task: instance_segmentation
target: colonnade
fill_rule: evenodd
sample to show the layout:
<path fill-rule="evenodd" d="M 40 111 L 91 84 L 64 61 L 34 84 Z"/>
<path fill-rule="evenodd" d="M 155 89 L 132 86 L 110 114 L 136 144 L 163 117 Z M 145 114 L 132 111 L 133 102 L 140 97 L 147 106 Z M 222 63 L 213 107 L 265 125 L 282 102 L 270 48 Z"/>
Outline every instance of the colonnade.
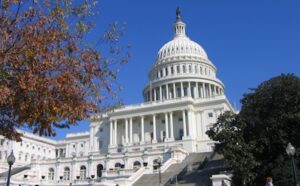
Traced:
<path fill-rule="evenodd" d="M 189 75 L 196 75 L 212 77 L 216 77 L 216 73 L 214 68 L 208 65 L 203 64 L 205 63 L 199 64 L 199 62 L 193 62 L 189 63 L 183 63 L 179 64 L 177 63 L 172 63 L 170 64 L 157 66 L 156 68 L 151 70 L 150 80 L 155 80 L 163 78 L 170 76 L 184 75 L 188 74 Z"/>
<path fill-rule="evenodd" d="M 185 97 L 202 98 L 215 96 L 224 94 L 223 93 L 223 89 L 220 87 L 216 85 L 208 83 L 196 82 L 192 82 L 188 81 L 190 82 L 178 82 L 165 84 L 155 87 L 150 86 L 145 95 L 144 94 L 145 100 L 146 101 L 153 101 L 164 100 L 173 99 L 183 97 Z"/>
<path fill-rule="evenodd" d="M 174 112 L 167 112 L 165 113 L 160 113 L 149 115 L 136 116 L 134 118 L 140 120 L 139 124 L 140 124 L 139 140 L 139 144 L 149 143 L 157 143 L 158 141 L 157 132 L 164 132 L 164 137 L 163 141 L 175 141 L 174 132 Z M 129 118 L 110 120 L 110 143 L 109 143 L 111 147 L 118 146 L 118 131 L 120 127 L 125 125 L 125 132 L 124 130 L 125 139 L 122 143 L 122 145 L 133 145 L 134 141 L 133 137 L 134 135 L 133 130 L 133 117 Z M 188 110 L 184 110 L 180 111 L 175 111 L 180 114 L 182 118 L 182 122 L 180 127 L 182 127 L 183 133 L 182 139 L 187 138 L 192 136 L 191 128 L 193 123 L 192 121 L 191 114 L 192 111 Z M 151 126 L 152 124 L 152 129 L 151 134 L 152 132 L 151 140 L 145 138 L 145 117 L 150 118 Z M 165 125 L 163 130 L 158 131 L 157 129 L 159 124 L 161 125 Z M 164 119 L 164 123 L 159 122 L 158 118 L 160 119 Z M 120 138 L 123 135 L 119 135 Z"/>

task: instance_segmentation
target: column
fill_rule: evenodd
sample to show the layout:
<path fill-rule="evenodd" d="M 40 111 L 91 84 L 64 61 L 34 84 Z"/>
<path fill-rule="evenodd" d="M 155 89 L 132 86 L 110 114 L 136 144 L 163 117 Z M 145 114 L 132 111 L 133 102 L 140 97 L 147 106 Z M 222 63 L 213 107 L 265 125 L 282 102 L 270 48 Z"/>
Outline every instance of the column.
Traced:
<path fill-rule="evenodd" d="M 168 119 L 168 113 L 165 113 L 165 129 L 166 133 L 165 140 L 168 140 L 169 138 L 169 132 Z"/>
<path fill-rule="evenodd" d="M 91 126 L 90 131 L 90 150 L 93 151 L 94 151 L 94 133 L 95 127 L 93 126 Z M 67 148 L 66 149 L 67 151 Z"/>
<path fill-rule="evenodd" d="M 60 177 L 61 176 L 60 165 L 58 162 L 56 163 L 55 164 L 54 179 L 55 180 L 60 180 L 59 176 Z M 31 158 L 30 156 L 29 158 Z"/>
<path fill-rule="evenodd" d="M 144 143 L 144 116 L 141 116 L 141 143 Z"/>
<path fill-rule="evenodd" d="M 113 144 L 113 121 L 110 121 L 110 146 L 114 145 Z"/>
<path fill-rule="evenodd" d="M 199 90 L 199 86 L 197 81 L 196 83 L 196 93 L 195 98 L 199 98 L 200 97 Z"/>
<path fill-rule="evenodd" d="M 205 83 L 202 83 L 203 94 L 203 98 L 204 97 L 208 96 L 206 94 L 205 86 Z"/>
<path fill-rule="evenodd" d="M 217 92 L 216 87 L 214 84 L 214 96 L 218 94 L 217 93 L 216 90 Z"/>
<path fill-rule="evenodd" d="M 183 130 L 184 134 L 183 137 L 187 137 L 186 123 L 186 119 L 185 110 L 182 111 L 183 123 Z"/>
<path fill-rule="evenodd" d="M 160 86 L 159 89 L 160 96 L 160 100 L 162 100 L 162 86 Z"/>
<path fill-rule="evenodd" d="M 174 141 L 174 136 L 173 123 L 173 114 L 174 113 L 170 112 L 170 140 L 173 141 Z"/>
<path fill-rule="evenodd" d="M 188 89 L 187 94 L 188 92 L 188 97 L 191 97 L 191 84 L 192 83 L 188 82 Z"/>
<path fill-rule="evenodd" d="M 173 97 L 175 100 L 176 96 L 176 83 L 173 83 Z"/>
<path fill-rule="evenodd" d="M 125 144 L 128 144 L 129 139 L 128 138 L 128 120 L 126 117 L 125 122 Z"/>
<path fill-rule="evenodd" d="M 157 99 L 156 88 L 153 89 L 154 97 L 154 101 L 158 100 Z"/>
<path fill-rule="evenodd" d="M 134 143 L 133 142 L 133 136 L 132 123 L 132 118 L 130 118 L 130 144 Z"/>
<path fill-rule="evenodd" d="M 114 134 L 115 132 L 114 137 L 114 144 L 117 145 L 118 145 L 117 136 L 118 136 L 117 133 L 117 120 L 115 120 L 114 123 Z"/>
<path fill-rule="evenodd" d="M 199 83 L 198 87 L 199 85 L 199 98 L 203 98 L 202 88 L 201 84 L 202 86 L 202 83 Z"/>
<path fill-rule="evenodd" d="M 76 178 L 75 174 L 76 172 L 74 166 L 75 168 L 75 161 L 71 161 L 70 175 L 70 180 L 75 180 Z M 56 175 L 58 173 L 56 170 Z"/>
<path fill-rule="evenodd" d="M 169 99 L 169 95 L 168 84 L 166 84 L 166 99 L 168 100 Z"/>
<path fill-rule="evenodd" d="M 149 93 L 150 93 L 149 97 L 150 95 L 150 102 L 153 101 L 153 96 L 152 87 L 152 83 L 150 81 Z"/>
<path fill-rule="evenodd" d="M 92 169 L 91 171 L 92 165 L 91 164 L 92 160 L 90 159 L 88 159 L 86 173 L 86 177 L 91 177 L 91 175 Z"/>
<path fill-rule="evenodd" d="M 181 82 L 181 97 L 184 97 L 183 82 Z"/>
<path fill-rule="evenodd" d="M 208 84 L 209 91 L 209 95 L 211 98 L 212 95 L 211 84 Z"/>
<path fill-rule="evenodd" d="M 193 96 L 193 98 L 196 98 L 197 94 L 196 96 L 196 84 L 193 88 L 192 86 Z"/>
<path fill-rule="evenodd" d="M 153 143 L 156 143 L 157 142 L 156 131 L 156 116 L 154 113 L 153 118 Z"/>
<path fill-rule="evenodd" d="M 188 120 L 187 124 L 188 132 L 188 136 L 191 138 L 193 138 L 194 135 L 192 134 L 194 133 L 193 126 L 193 118 L 192 113 L 193 115 L 192 110 L 188 109 L 187 114 L 188 118 L 186 119 Z"/>

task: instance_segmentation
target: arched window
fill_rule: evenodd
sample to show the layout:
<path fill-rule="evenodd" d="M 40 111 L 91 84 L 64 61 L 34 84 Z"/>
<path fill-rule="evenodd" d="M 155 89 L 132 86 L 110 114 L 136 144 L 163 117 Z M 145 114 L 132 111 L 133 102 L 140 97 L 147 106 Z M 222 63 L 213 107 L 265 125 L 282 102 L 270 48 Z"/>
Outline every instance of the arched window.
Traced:
<path fill-rule="evenodd" d="M 97 176 L 98 178 L 102 177 L 103 164 L 102 166 L 102 164 L 98 164 L 97 167 Z"/>
<path fill-rule="evenodd" d="M 82 180 L 86 179 L 86 167 L 85 166 L 81 166 L 80 169 L 80 180 Z"/>
<path fill-rule="evenodd" d="M 48 173 L 48 180 L 54 180 L 54 169 L 53 168 L 49 168 Z"/>
<path fill-rule="evenodd" d="M 115 162 L 115 168 L 121 168 L 121 163 L 117 162 L 116 164 Z"/>
<path fill-rule="evenodd" d="M 141 163 L 138 161 L 134 161 L 133 166 L 135 168 L 140 168 L 141 167 Z"/>
<path fill-rule="evenodd" d="M 69 167 L 65 167 L 64 169 L 63 178 L 65 180 L 70 180 L 70 171 Z"/>

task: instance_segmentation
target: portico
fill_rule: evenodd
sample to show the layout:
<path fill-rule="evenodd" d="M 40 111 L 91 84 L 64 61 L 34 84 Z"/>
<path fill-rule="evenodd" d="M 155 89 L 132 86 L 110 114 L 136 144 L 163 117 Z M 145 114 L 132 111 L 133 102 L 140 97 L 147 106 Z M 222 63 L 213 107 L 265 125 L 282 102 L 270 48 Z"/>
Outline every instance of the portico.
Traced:
<path fill-rule="evenodd" d="M 155 113 L 142 115 L 136 115 L 134 116 L 110 120 L 110 147 L 114 148 L 120 146 L 130 146 L 138 144 L 140 145 L 145 144 L 153 144 L 162 142 L 166 142 L 182 140 L 187 139 L 192 137 L 191 130 L 192 125 L 192 121 L 190 115 L 192 114 L 190 110 L 184 109 L 182 110 L 176 110 L 168 112 Z"/>

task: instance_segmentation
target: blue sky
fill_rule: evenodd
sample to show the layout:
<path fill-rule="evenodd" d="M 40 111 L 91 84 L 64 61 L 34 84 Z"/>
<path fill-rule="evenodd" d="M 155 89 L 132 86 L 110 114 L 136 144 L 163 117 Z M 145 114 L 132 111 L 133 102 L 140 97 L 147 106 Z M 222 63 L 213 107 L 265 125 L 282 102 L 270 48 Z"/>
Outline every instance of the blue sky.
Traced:
<path fill-rule="evenodd" d="M 263 81 L 283 73 L 294 73 L 300 77 L 300 1 L 296 0 L 251 0 L 246 1 L 236 0 L 159 0 L 144 1 L 140 0 L 100 0 L 97 6 L 100 14 L 95 21 L 97 25 L 95 32 L 91 33 L 90 38 L 95 37 L 104 30 L 108 24 L 114 21 L 126 22 L 126 28 L 123 42 L 132 45 L 130 50 L 132 57 L 129 63 L 121 67 L 117 82 L 124 87 L 119 96 L 126 104 L 130 104 L 142 102 L 142 90 L 148 81 L 147 76 L 151 66 L 155 63 L 156 55 L 161 46 L 173 38 L 173 30 L 172 26 L 175 20 L 175 11 L 178 6 L 182 9 L 182 18 L 187 26 L 186 30 L 189 37 L 201 45 L 206 51 L 210 59 L 218 69 L 217 76 L 225 85 L 225 93 L 233 106 L 239 108 L 242 95 L 248 92 L 249 88 L 255 87 Z M 80 122 L 78 126 L 63 130 L 59 130 L 56 139 L 61 139 L 68 133 L 89 130 L 88 122 Z"/>

